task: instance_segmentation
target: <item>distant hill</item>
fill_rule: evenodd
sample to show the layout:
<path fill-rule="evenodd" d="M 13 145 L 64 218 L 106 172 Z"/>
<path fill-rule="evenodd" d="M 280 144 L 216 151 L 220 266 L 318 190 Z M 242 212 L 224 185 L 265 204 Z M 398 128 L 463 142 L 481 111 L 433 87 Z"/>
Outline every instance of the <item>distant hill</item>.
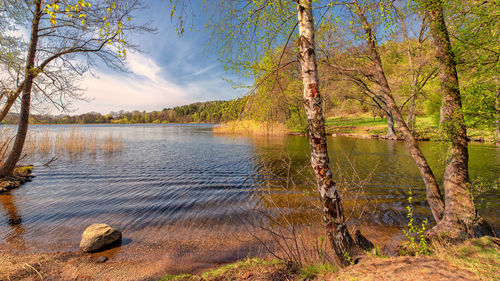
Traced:
<path fill-rule="evenodd" d="M 166 108 L 160 111 L 154 111 L 150 112 L 142 111 L 132 111 L 128 112 L 124 111 L 114 112 L 104 115 L 100 113 L 93 112 L 77 115 L 32 115 L 30 122 L 36 124 L 101 124 L 110 123 L 123 124 L 146 123 L 217 123 L 235 120 L 239 118 L 243 111 L 246 101 L 246 97 L 228 101 L 216 101 L 198 102 L 187 105 L 179 106 L 171 108 Z M 7 124 L 16 124 L 18 120 L 18 114 L 13 113 L 9 113 L 4 120 Z"/>

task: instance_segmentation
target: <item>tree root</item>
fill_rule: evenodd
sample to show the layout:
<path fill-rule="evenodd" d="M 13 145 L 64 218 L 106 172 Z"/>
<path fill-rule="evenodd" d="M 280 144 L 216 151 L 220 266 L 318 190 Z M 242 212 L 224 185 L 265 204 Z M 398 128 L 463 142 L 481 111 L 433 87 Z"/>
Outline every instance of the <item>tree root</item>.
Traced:
<path fill-rule="evenodd" d="M 435 226 L 425 233 L 426 237 L 430 240 L 434 240 L 443 241 L 451 243 L 457 243 L 472 238 L 479 238 L 484 236 L 488 236 L 497 237 L 497 236 L 492 226 L 488 224 L 486 220 L 479 215 L 471 224 L 467 224 L 459 221 L 452 221 L 444 219 L 442 220 Z"/>

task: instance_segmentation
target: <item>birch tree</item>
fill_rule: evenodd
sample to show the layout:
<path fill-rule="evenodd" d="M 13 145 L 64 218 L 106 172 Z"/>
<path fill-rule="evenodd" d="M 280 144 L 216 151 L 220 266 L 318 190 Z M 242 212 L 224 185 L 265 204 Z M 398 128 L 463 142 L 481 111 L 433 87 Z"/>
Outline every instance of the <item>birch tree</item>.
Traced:
<path fill-rule="evenodd" d="M 347 265 L 364 253 L 357 240 L 365 237 L 357 233 L 356 242 L 348 231 L 340 196 L 332 177 L 332 173 L 329 160 L 321 101 L 320 86 L 316 57 L 315 34 L 315 24 L 313 4 L 311 0 L 287 1 L 274 1 L 262 0 L 260 1 L 221 1 L 216 4 L 208 5 L 211 11 L 215 11 L 212 21 L 213 38 L 219 47 L 218 51 L 228 66 L 242 73 L 252 73 L 252 67 L 262 54 L 272 49 L 276 46 L 282 46 L 284 53 L 289 43 L 293 41 L 298 48 L 297 56 L 301 69 L 301 76 L 303 92 L 302 99 L 308 125 L 308 134 L 311 152 L 311 163 L 323 208 L 324 223 L 329 241 L 342 265 Z M 275 70 L 279 69 L 281 65 L 288 63 L 280 58 Z"/>

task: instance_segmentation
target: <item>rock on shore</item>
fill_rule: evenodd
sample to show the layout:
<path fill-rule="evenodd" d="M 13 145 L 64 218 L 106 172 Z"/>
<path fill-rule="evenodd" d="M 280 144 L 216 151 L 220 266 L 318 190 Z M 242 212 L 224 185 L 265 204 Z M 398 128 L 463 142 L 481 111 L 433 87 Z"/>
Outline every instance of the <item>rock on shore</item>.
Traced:
<path fill-rule="evenodd" d="M 82 235 L 82 238 L 80 244 L 80 249 L 85 252 L 94 252 L 118 241 L 122 239 L 122 234 L 118 229 L 113 228 L 106 224 L 93 224 L 85 229 Z"/>

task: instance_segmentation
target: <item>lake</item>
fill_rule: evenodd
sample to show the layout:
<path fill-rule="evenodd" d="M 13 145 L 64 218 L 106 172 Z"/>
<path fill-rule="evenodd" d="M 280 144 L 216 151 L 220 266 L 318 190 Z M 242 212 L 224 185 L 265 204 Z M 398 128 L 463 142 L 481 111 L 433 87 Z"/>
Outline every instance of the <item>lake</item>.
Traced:
<path fill-rule="evenodd" d="M 144 251 L 155 252 L 157 256 L 167 247 L 177 247 L 179 251 L 191 251 L 192 257 L 197 255 L 193 249 L 180 247 L 187 240 L 202 244 L 203 239 L 224 239 L 228 233 L 245 232 L 245 218 L 255 218 L 256 208 L 281 209 L 290 208 L 294 204 L 282 205 L 278 199 L 272 204 L 265 204 L 261 191 L 268 192 L 279 197 L 287 193 L 286 184 L 290 193 L 303 193 L 306 200 L 315 200 L 314 187 L 309 169 L 308 140 L 303 136 L 262 137 L 213 135 L 211 125 L 161 124 L 155 125 L 76 125 L 78 132 L 95 134 L 100 138 L 110 134 L 121 137 L 123 147 L 120 151 L 111 153 L 100 152 L 85 154 L 58 153 L 57 160 L 47 167 L 42 165 L 54 156 L 51 152 L 37 155 L 25 161 L 35 165 L 34 180 L 7 194 L 0 195 L 0 250 L 27 252 L 77 251 L 81 233 L 91 223 L 107 223 L 122 230 L 125 238 L 122 247 L 113 250 L 110 255 L 131 257 L 145 255 Z M 410 187 L 414 195 L 413 204 L 417 221 L 432 217 L 427 207 L 424 186 L 417 169 L 407 150 L 405 142 L 337 137 L 329 137 L 328 144 L 336 180 L 339 184 L 352 225 L 361 224 L 374 227 L 379 233 L 389 233 L 388 237 L 401 235 L 401 229 L 407 222 L 407 200 Z M 493 145 L 470 143 L 470 173 L 472 181 L 485 188 L 497 182 L 500 174 L 500 148 Z M 499 190 L 481 193 L 477 199 L 479 210 L 498 231 L 500 225 Z M 421 147 L 438 177 L 438 181 L 442 180 L 444 150 L 438 143 L 422 142 Z M 30 130 L 50 133 L 73 130 L 71 125 L 32 125 Z M 247 253 L 240 248 L 219 258 L 222 262 Z M 318 222 L 317 216 L 303 216 L 302 223 Z"/>

